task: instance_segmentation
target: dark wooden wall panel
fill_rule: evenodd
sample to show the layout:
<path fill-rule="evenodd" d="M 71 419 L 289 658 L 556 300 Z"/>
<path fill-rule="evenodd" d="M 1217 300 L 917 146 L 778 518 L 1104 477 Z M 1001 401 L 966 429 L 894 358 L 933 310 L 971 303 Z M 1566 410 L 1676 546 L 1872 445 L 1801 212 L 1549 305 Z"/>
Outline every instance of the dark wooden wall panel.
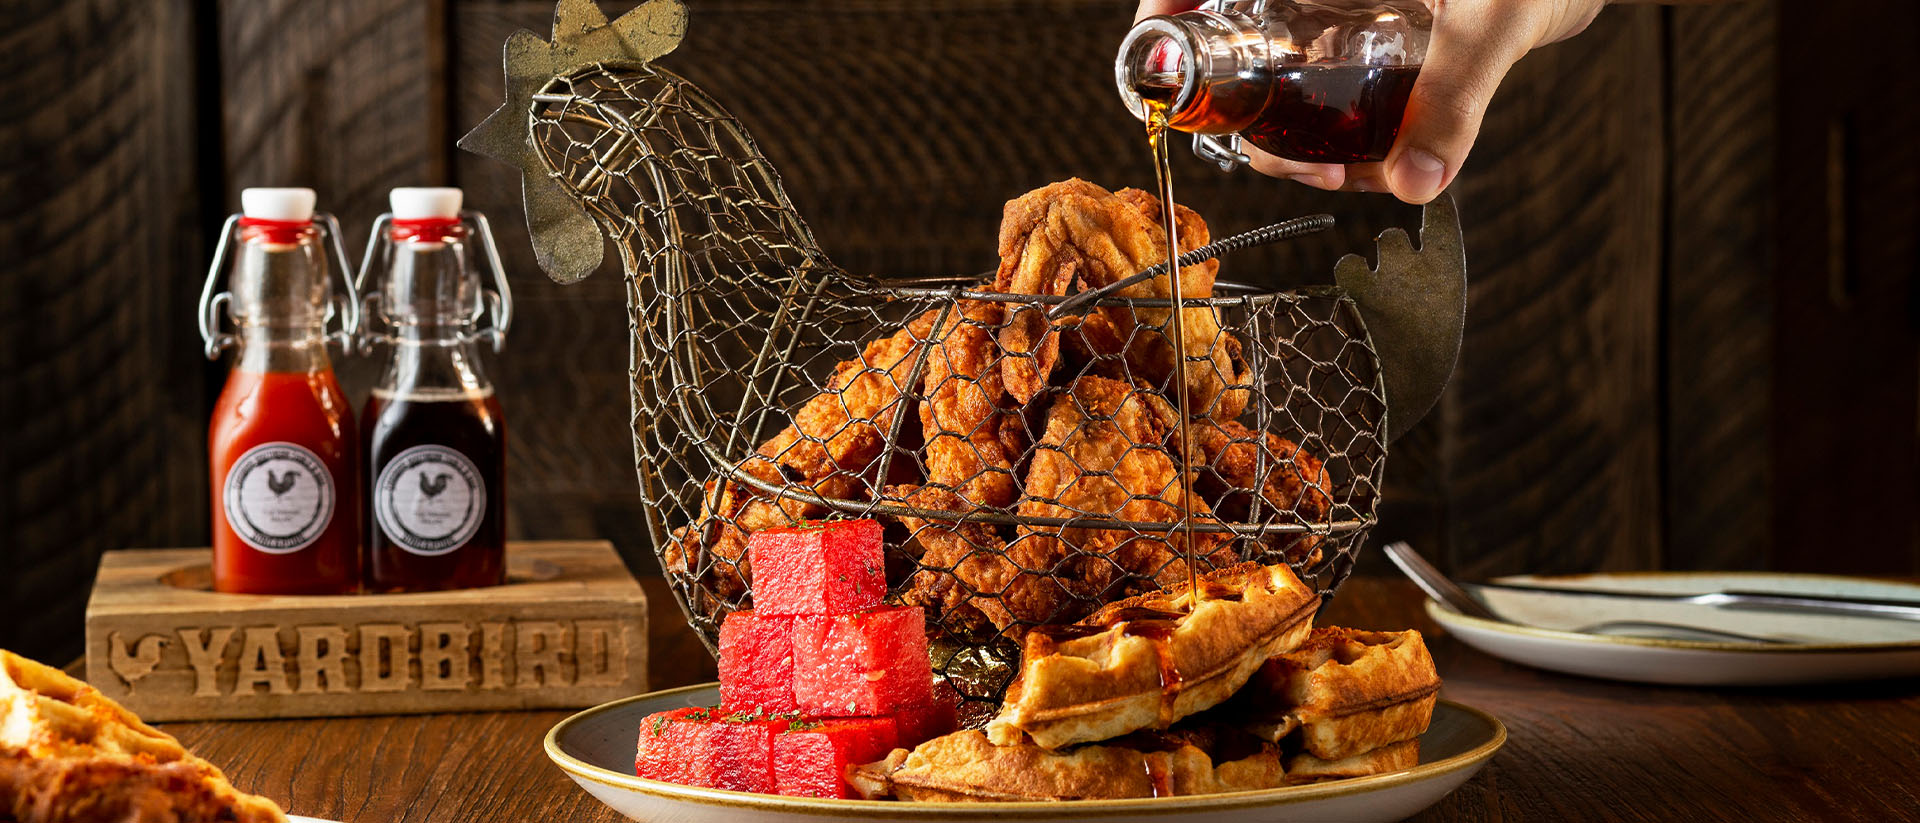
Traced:
<path fill-rule="evenodd" d="M 1532 53 L 1508 76 L 1460 182 L 1471 282 L 1465 352 L 1439 411 L 1448 509 L 1446 554 L 1455 570 L 1468 576 L 1526 571 L 1563 572 L 1654 566 L 1660 558 L 1657 365 L 1656 358 L 1662 227 L 1661 17 L 1658 9 L 1618 8 L 1604 12 L 1585 35 Z"/>
<path fill-rule="evenodd" d="M 7 435 L 0 457 L 0 598 L 0 645 L 36 655 L 77 650 L 81 615 L 97 558 L 104 549 L 194 540 L 205 527 L 204 417 L 199 409 L 204 373 L 190 314 L 200 277 L 190 262 L 200 254 L 194 151 L 192 28 L 183 3 L 37 2 L 10 5 L 0 42 L 0 96 L 11 112 L 0 121 L 0 283 L 6 295 L 0 302 L 0 427 Z M 60 105 L 26 105 L 17 101 L 38 101 L 57 88 Z"/>
<path fill-rule="evenodd" d="M 1775 3 L 1744 3 L 1705 7 L 1682 7 L 1668 10 L 1669 199 L 1663 346 L 1666 402 L 1664 564 L 1681 568 L 1737 569 L 1765 567 L 1773 544 L 1772 402 L 1774 133 L 1756 125 L 1773 123 L 1776 107 L 1772 76 L 1776 66 Z"/>
<path fill-rule="evenodd" d="M 373 217 L 386 210 L 387 190 L 398 185 L 435 185 L 446 178 L 447 108 L 432 94 L 443 89 L 444 21 L 436 0 L 341 0 L 319 3 L 296 0 L 229 0 L 218 7 L 225 188 L 230 210 L 237 210 L 239 190 L 249 186 L 304 185 L 317 189 L 322 210 L 333 212 L 342 222 L 352 251 L 360 248 Z"/>
<path fill-rule="evenodd" d="M 1920 126 L 1920 64 L 1899 50 L 1861 49 L 1817 73 L 1804 71 L 1798 61 L 1782 60 L 1778 67 L 1779 211 L 1775 229 L 1782 254 L 1774 282 L 1776 304 L 1774 466 L 1781 504 L 1773 511 L 1775 567 L 1808 571 L 1912 574 L 1920 570 L 1920 171 L 1911 160 Z M 1802 42 L 1854 42 L 1863 20 L 1871 20 L 1876 42 L 1910 42 L 1920 35 L 1920 6 L 1838 2 L 1818 5 L 1782 4 L 1779 26 Z"/>

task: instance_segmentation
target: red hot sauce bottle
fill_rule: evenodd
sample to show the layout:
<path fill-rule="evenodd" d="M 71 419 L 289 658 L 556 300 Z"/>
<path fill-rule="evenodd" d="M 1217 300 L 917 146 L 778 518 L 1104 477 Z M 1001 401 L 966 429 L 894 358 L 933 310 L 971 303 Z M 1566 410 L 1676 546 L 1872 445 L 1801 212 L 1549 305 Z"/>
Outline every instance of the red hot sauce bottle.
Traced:
<path fill-rule="evenodd" d="M 491 339 L 497 351 L 510 321 L 510 296 L 483 216 L 461 212 L 462 190 L 455 188 L 398 188 L 391 193 L 392 212 L 376 220 L 359 280 L 365 298 L 363 344 L 387 344 L 391 357 L 362 414 L 368 486 L 365 584 L 373 592 L 421 591 L 498 585 L 506 580 L 505 429 L 501 405 L 482 367 L 477 342 Z M 476 254 L 493 270 L 497 292 L 484 289 L 478 275 Z M 478 323 L 491 307 L 493 327 L 480 331 Z"/>
<path fill-rule="evenodd" d="M 359 485 L 355 421 L 328 358 L 326 322 L 337 314 L 351 333 L 353 300 L 333 301 L 323 229 L 315 224 L 314 191 L 302 188 L 254 188 L 243 191 L 243 214 L 229 218 L 203 295 L 201 323 L 210 358 L 229 345 L 237 348 L 233 367 L 209 423 L 214 588 L 223 592 L 274 594 L 334 594 L 354 592 L 359 584 Z M 213 293 L 226 257 L 233 257 L 227 293 Z M 230 335 L 218 331 L 222 303 L 235 329 Z M 318 217 L 336 240 L 339 235 L 329 216 Z"/>

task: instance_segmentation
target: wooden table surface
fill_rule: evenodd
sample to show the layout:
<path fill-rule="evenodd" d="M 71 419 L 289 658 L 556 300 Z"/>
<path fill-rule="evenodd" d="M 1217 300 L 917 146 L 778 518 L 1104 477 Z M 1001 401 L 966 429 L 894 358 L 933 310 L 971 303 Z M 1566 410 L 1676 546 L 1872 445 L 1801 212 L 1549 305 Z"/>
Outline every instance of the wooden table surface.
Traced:
<path fill-rule="evenodd" d="M 1838 688 L 1719 691 L 1613 683 L 1531 670 L 1487 657 L 1443 636 L 1424 615 L 1418 593 L 1403 580 L 1359 578 L 1349 581 L 1322 616 L 1322 622 L 1377 630 L 1415 626 L 1425 632 L 1446 685 L 1441 696 L 1490 711 L 1508 725 L 1510 740 L 1483 771 L 1417 821 L 1759 821 L 1920 820 L 1920 681 L 1890 682 Z M 238 786 L 276 798 L 293 813 L 353 823 L 486 823 L 490 821 L 620 821 L 546 760 L 541 738 L 567 712 L 543 711 L 299 720 L 174 723 L 163 727 L 228 772 Z M 647 579 L 652 624 L 652 686 L 662 688 L 712 680 L 715 665 L 684 625 L 679 611 L 659 579 Z"/>

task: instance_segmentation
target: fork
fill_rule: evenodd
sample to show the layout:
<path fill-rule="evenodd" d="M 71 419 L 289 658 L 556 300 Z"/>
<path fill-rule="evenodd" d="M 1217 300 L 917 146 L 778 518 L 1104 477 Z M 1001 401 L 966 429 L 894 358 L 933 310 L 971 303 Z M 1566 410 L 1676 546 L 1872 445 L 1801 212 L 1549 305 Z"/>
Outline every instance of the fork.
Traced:
<path fill-rule="evenodd" d="M 1500 616 L 1445 575 L 1415 551 L 1408 543 L 1402 541 L 1388 544 L 1384 550 L 1391 561 L 1432 599 L 1463 615 L 1515 625 L 1526 625 Z M 1648 631 L 1672 634 L 1690 634 L 1716 640 L 1769 644 L 1781 644 L 1789 641 L 1700 627 L 1652 621 L 1617 620 L 1600 622 L 1573 629 L 1577 633 L 1646 637 Z"/>

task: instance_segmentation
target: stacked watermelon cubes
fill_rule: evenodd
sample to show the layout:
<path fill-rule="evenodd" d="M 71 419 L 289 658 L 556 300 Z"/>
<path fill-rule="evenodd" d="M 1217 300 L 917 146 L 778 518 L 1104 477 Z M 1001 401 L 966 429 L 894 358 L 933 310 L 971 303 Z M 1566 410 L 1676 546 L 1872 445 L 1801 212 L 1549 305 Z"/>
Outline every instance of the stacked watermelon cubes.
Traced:
<path fill-rule="evenodd" d="M 935 690 L 921 608 L 886 606 L 881 526 L 874 520 L 812 522 L 795 528 L 762 531 L 750 537 L 751 590 L 755 608 L 730 614 L 721 627 L 719 668 L 722 702 L 717 708 L 689 708 L 657 713 L 642 721 L 635 766 L 640 777 L 712 788 L 815 797 L 848 797 L 847 767 L 881 759 L 895 747 L 910 747 L 955 729 L 958 697 L 949 689 Z"/>

